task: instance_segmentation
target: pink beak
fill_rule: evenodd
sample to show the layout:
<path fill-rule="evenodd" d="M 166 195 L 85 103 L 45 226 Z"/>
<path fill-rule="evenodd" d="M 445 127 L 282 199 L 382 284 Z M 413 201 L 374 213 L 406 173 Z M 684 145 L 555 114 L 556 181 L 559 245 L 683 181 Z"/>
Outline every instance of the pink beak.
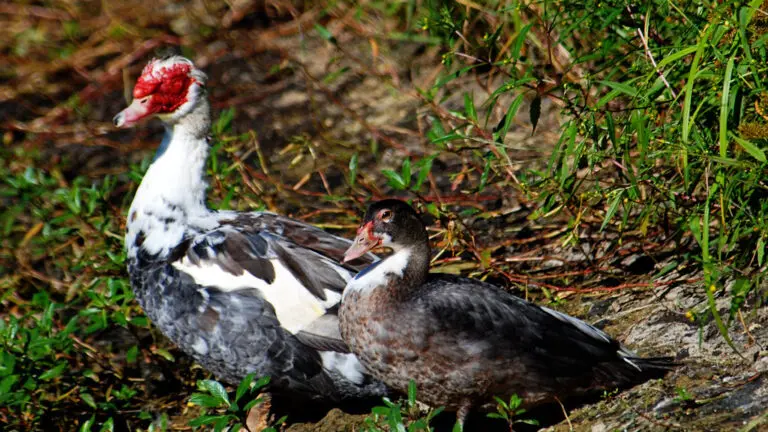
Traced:
<path fill-rule="evenodd" d="M 343 262 L 349 262 L 362 256 L 371 250 L 380 245 L 381 239 L 378 238 L 372 233 L 373 223 L 369 222 L 359 228 L 357 232 L 357 235 L 352 244 L 347 250 L 344 255 Z"/>
<path fill-rule="evenodd" d="M 113 118 L 113 122 L 115 126 L 120 128 L 129 127 L 134 125 L 144 118 L 152 114 L 150 110 L 151 102 L 146 98 L 142 98 L 138 99 L 134 99 L 132 103 Z"/>

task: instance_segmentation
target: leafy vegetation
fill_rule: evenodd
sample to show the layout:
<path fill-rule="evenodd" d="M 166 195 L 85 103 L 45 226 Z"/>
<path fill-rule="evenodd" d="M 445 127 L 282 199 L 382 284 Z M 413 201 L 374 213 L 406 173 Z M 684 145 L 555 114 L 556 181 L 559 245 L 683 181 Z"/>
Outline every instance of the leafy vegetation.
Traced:
<path fill-rule="evenodd" d="M 393 402 L 387 398 L 383 399 L 384 405 L 375 407 L 371 410 L 371 415 L 365 419 L 364 430 L 371 432 L 375 432 L 383 430 L 410 432 L 423 431 L 431 431 L 430 423 L 433 418 L 443 411 L 443 408 L 431 409 L 424 416 L 416 401 L 417 391 L 416 384 L 411 380 L 408 387 L 407 396 L 405 400 L 397 403 Z"/>
<path fill-rule="evenodd" d="M 437 221 L 435 267 L 492 280 L 559 307 L 568 301 L 568 294 L 666 287 L 670 275 L 696 284 L 707 300 L 682 314 L 701 326 L 713 320 L 731 346 L 730 323 L 764 306 L 768 207 L 766 179 L 768 6 L 759 1 L 696 2 L 516 1 L 309 1 L 300 9 L 284 1 L 242 7 L 238 2 L 157 2 L 151 7 L 122 1 L 74 6 L 53 1 L 11 3 L 0 10 L 0 59 L 11 67 L 0 70 L 0 122 L 3 126 L 0 169 L 0 422 L 15 430 L 168 430 L 172 425 L 203 426 L 240 423 L 264 381 L 251 377 L 229 392 L 156 333 L 133 300 L 126 276 L 122 246 L 125 211 L 159 140 L 157 129 L 115 133 L 109 119 L 122 107 L 124 90 L 155 48 L 181 44 L 184 53 L 202 62 L 212 77 L 212 93 L 218 116 L 210 168 L 212 208 L 273 209 L 349 235 L 367 198 L 394 195 L 417 200 Z M 366 418 L 367 430 L 426 430 L 435 413 L 417 414 L 414 390 L 404 402 L 387 401 Z M 518 400 L 500 401 L 497 415 L 513 423 L 521 413 Z M 297 87 L 306 95 L 299 107 L 278 104 Z M 587 259 L 567 259 L 567 250 L 594 250 Z M 637 270 L 621 262 L 629 255 L 640 256 Z M 540 256 L 559 258 L 561 267 L 548 267 Z M 391 113 L 380 123 L 376 106 L 392 99 L 381 110 Z M 729 299 L 726 310 L 717 308 L 720 297 Z M 693 398 L 683 386 L 678 398 Z"/>
<path fill-rule="evenodd" d="M 765 239 L 768 234 L 765 175 L 766 168 L 764 123 L 766 34 L 765 5 L 758 1 L 702 5 L 652 2 L 630 7 L 621 3 L 587 1 L 552 4 L 517 4 L 509 8 L 505 2 L 483 8 L 434 7 L 423 20 L 423 27 L 442 40 L 446 52 L 445 63 L 453 65 L 425 94 L 428 101 L 439 102 L 439 89 L 464 73 L 483 67 L 502 76 L 484 106 L 488 113 L 505 93 L 514 97 L 502 122 L 488 132 L 490 114 L 478 120 L 478 110 L 466 93 L 464 111 L 449 113 L 456 124 L 450 131 L 441 131 L 433 141 L 444 146 L 451 142 L 477 143 L 476 149 L 490 150 L 482 177 L 510 176 L 505 171 L 508 144 L 504 137 L 525 96 L 533 99 L 528 108 L 532 129 L 536 128 L 543 98 L 552 98 L 563 110 L 562 132 L 545 168 L 529 170 L 510 180 L 539 205 L 531 219 L 567 212 L 571 229 L 560 240 L 566 245 L 578 245 L 583 231 L 599 221 L 599 229 L 616 231 L 619 245 L 624 236 L 643 235 L 685 245 L 691 238 L 697 243 L 689 257 L 697 261 L 704 274 L 702 289 L 709 293 L 709 309 L 726 339 L 728 335 L 715 306 L 713 295 L 731 283 L 731 317 L 751 293 L 760 305 L 766 293 L 758 291 L 763 279 Z M 549 56 L 550 62 L 541 62 L 540 56 Z"/>
<path fill-rule="evenodd" d="M 264 377 L 254 382 L 254 374 L 248 374 L 237 387 L 234 399 L 231 400 L 224 386 L 217 381 L 208 379 L 197 381 L 198 389 L 202 392 L 192 394 L 189 400 L 190 404 L 199 405 L 205 409 L 201 415 L 190 421 L 189 425 L 194 427 L 203 426 L 213 426 L 214 431 L 233 430 L 240 430 L 245 424 L 249 411 L 264 402 L 264 397 L 259 392 L 269 383 L 269 377 Z M 266 427 L 262 432 L 275 432 L 275 427 Z M 217 414 L 207 414 L 207 410 L 216 410 Z M 275 423 L 280 424 L 285 421 L 285 416 Z"/>

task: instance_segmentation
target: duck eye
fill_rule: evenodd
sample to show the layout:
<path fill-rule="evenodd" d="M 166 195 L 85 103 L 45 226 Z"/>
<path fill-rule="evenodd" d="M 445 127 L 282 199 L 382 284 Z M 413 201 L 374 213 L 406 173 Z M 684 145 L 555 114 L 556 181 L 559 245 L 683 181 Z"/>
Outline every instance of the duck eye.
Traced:
<path fill-rule="evenodd" d="M 384 210 L 380 213 L 379 218 L 384 222 L 390 222 L 392 219 L 392 212 L 389 210 Z"/>
<path fill-rule="evenodd" d="M 141 102 L 140 102 L 142 105 L 147 103 L 149 98 L 143 98 L 145 99 L 141 100 Z"/>

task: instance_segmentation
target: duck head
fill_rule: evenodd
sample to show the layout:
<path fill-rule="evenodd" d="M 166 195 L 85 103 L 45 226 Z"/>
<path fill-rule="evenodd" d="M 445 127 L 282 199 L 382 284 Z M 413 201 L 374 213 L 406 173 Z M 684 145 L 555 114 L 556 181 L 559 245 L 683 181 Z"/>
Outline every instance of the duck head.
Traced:
<path fill-rule="evenodd" d="M 168 124 L 173 124 L 193 110 L 200 100 L 205 98 L 204 91 L 207 78 L 204 72 L 196 68 L 190 60 L 180 56 L 174 56 L 162 59 L 153 59 L 146 65 L 137 81 L 133 91 L 133 101 L 130 105 L 115 116 L 113 120 L 115 127 L 131 127 L 143 119 L 156 116 Z"/>
<path fill-rule="evenodd" d="M 417 213 L 406 203 L 399 200 L 390 199 L 377 202 L 370 205 L 365 214 L 361 225 L 358 229 L 356 237 L 344 256 L 344 263 L 357 258 L 377 247 L 387 247 L 396 252 L 401 249 L 417 245 L 428 244 L 428 238 L 425 227 Z"/>

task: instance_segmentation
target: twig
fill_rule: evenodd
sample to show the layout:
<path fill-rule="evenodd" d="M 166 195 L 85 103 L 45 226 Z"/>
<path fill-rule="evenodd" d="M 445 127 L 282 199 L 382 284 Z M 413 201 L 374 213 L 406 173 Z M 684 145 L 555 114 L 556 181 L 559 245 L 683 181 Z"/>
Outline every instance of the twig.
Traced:
<path fill-rule="evenodd" d="M 563 404 L 560 400 L 559 398 L 555 397 L 555 399 L 561 408 L 561 409 L 568 424 L 569 430 L 572 431 L 574 430 L 566 409 Z"/>
<path fill-rule="evenodd" d="M 642 41 L 645 53 L 653 65 L 654 69 L 665 85 L 672 94 L 673 98 L 677 98 L 676 92 L 674 91 L 664 75 L 658 67 L 656 62 L 651 52 L 645 36 L 641 28 L 639 26 L 636 31 L 641 41 Z M 634 15 L 629 5 L 626 6 L 626 7 L 630 15 L 630 17 L 634 19 Z M 647 22 L 644 17 L 643 21 L 647 26 Z"/>

